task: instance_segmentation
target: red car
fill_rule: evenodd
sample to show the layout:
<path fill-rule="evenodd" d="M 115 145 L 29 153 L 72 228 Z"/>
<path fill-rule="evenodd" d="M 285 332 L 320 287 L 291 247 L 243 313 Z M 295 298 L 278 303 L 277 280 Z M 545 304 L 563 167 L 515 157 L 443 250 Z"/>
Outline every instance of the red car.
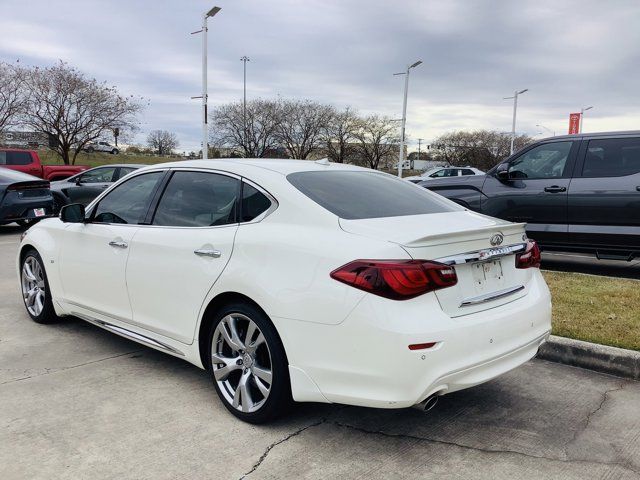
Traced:
<path fill-rule="evenodd" d="M 85 166 L 65 165 L 42 165 L 39 157 L 36 151 L 16 149 L 0 149 L 0 166 L 25 173 L 50 181 L 61 180 L 69 177 L 89 168 Z"/>

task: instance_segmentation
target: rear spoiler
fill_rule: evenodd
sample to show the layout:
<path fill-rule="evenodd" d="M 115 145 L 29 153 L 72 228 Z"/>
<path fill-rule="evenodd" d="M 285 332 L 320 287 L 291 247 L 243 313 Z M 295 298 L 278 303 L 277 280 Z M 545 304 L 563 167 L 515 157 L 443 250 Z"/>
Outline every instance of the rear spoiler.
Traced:
<path fill-rule="evenodd" d="M 433 245 L 442 245 L 443 243 L 454 243 L 460 241 L 460 237 L 463 236 L 470 240 L 481 239 L 499 232 L 505 237 L 512 235 L 523 235 L 526 223 L 516 223 L 506 222 L 502 224 L 476 228 L 455 233 L 446 233 L 424 236 L 402 244 L 407 247 L 425 247 Z M 450 242 L 446 242 L 446 240 L 451 240 Z"/>

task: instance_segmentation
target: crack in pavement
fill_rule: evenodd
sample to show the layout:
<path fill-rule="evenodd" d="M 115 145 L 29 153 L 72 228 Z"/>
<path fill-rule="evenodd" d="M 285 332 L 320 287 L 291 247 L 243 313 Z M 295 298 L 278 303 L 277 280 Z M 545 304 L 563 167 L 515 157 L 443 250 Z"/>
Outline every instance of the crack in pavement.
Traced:
<path fill-rule="evenodd" d="M 273 448 L 283 443 L 296 436 L 309 429 L 326 423 L 327 421 L 324 417 L 323 419 L 303 427 L 295 431 L 283 438 L 275 442 L 270 444 L 265 450 L 261 456 L 251 469 L 242 475 L 238 480 L 243 480 L 249 475 L 255 472 L 263 462 Z"/>
<path fill-rule="evenodd" d="M 86 362 L 80 364 L 67 367 L 63 367 L 55 370 L 45 368 L 45 372 L 19 378 L 5 381 L 0 383 L 0 385 L 4 385 L 37 377 L 56 373 L 97 363 L 131 354 L 142 352 L 144 350 L 134 350 L 136 351 L 127 352 L 99 359 Z"/>
<path fill-rule="evenodd" d="M 576 442 L 578 437 L 581 433 L 585 432 L 589 425 L 593 416 L 599 412 L 604 406 L 608 399 L 610 394 L 624 389 L 624 387 L 630 382 L 627 380 L 622 380 L 620 384 L 617 387 L 609 389 L 603 392 L 601 401 L 597 407 L 593 410 L 588 413 L 585 419 L 584 424 L 581 428 L 576 429 L 571 439 L 566 442 L 563 448 L 564 454 L 566 458 L 570 458 L 568 454 L 568 449 L 570 445 Z"/>
<path fill-rule="evenodd" d="M 371 430 L 336 421 L 328 421 L 326 418 L 301 428 L 281 439 L 269 445 L 259 459 L 250 470 L 241 476 L 238 480 L 242 480 L 256 471 L 263 463 L 273 448 L 284 443 L 307 430 L 324 424 L 352 430 L 369 435 L 377 435 L 389 438 L 396 438 L 421 441 L 436 444 L 440 444 L 478 452 L 486 454 L 493 454 L 500 455 L 504 454 L 511 455 L 520 456 L 528 458 L 553 462 L 608 466 L 615 467 L 619 467 L 634 473 L 640 476 L 640 470 L 637 470 L 630 465 L 618 462 L 608 462 L 593 460 L 587 460 L 564 458 L 556 458 L 539 455 L 530 454 L 519 451 L 507 449 L 493 449 L 477 447 L 451 441 L 441 440 L 409 434 L 391 433 L 375 430 Z"/>

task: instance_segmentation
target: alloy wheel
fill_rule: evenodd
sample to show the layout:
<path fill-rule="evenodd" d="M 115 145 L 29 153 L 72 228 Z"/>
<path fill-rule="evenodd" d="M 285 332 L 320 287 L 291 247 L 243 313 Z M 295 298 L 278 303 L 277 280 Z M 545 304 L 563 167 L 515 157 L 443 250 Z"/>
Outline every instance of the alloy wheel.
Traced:
<path fill-rule="evenodd" d="M 215 329 L 212 340 L 211 359 L 213 374 L 220 391 L 227 402 L 237 410 L 245 413 L 256 412 L 264 405 L 271 391 L 272 381 L 272 362 L 270 350 L 264 335 L 256 323 L 248 317 L 239 313 L 231 313 L 222 318 Z"/>
<path fill-rule="evenodd" d="M 28 256 L 23 264 L 21 278 L 22 292 L 26 307 L 30 314 L 38 318 L 44 308 L 46 291 L 43 271 L 41 266 L 37 259 L 32 256 Z"/>

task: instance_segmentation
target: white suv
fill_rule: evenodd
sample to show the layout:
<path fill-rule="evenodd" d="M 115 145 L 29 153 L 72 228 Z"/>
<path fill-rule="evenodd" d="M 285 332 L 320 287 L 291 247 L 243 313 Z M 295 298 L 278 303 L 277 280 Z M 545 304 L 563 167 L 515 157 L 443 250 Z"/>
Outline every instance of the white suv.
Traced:
<path fill-rule="evenodd" d="M 115 146 L 112 145 L 107 142 L 103 141 L 98 141 L 100 142 L 88 144 L 85 148 L 86 151 L 90 153 L 95 152 L 105 152 L 110 153 L 115 155 L 119 153 L 119 149 Z"/>

